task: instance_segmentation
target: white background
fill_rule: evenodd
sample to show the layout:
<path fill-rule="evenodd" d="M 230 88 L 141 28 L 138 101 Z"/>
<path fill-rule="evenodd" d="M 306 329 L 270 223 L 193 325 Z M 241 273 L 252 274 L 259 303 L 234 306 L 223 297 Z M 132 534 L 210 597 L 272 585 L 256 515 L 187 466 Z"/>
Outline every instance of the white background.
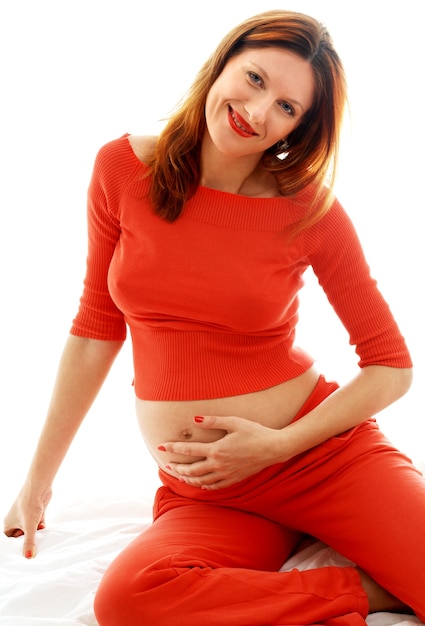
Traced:
<path fill-rule="evenodd" d="M 0 517 L 7 511 L 24 478 L 44 419 L 60 354 L 78 305 L 85 265 L 85 194 L 96 152 L 102 144 L 127 132 L 156 134 L 164 118 L 183 95 L 203 62 L 230 28 L 252 14 L 272 8 L 287 8 L 312 14 L 327 23 L 348 72 L 352 115 L 346 129 L 337 192 L 357 227 L 374 274 L 409 343 L 416 366 L 415 383 L 409 394 L 378 418 L 383 430 L 417 462 L 425 459 L 421 394 L 424 383 L 423 284 L 423 225 L 424 63 L 422 22 L 418 0 L 351 2 L 292 0 L 268 3 L 263 0 L 196 2 L 192 0 L 119 0 L 11 0 L 0 5 L 0 98 L 1 259 Z M 157 483 L 155 466 L 142 445 L 134 415 L 130 346 L 128 342 L 74 443 L 55 481 L 55 503 L 105 494 L 152 495 Z M 344 330 L 310 276 L 302 300 L 298 342 L 318 359 L 326 375 L 342 382 L 355 373 L 357 361 Z"/>

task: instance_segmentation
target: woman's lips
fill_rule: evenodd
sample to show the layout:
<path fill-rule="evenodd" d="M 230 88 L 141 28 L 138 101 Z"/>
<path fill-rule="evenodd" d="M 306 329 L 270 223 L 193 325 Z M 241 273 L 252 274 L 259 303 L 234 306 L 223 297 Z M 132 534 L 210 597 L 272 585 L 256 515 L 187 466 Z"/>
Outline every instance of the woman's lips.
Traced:
<path fill-rule="evenodd" d="M 228 116 L 230 125 L 235 132 L 244 137 L 250 137 L 258 135 L 247 122 L 234 110 L 229 105 Z"/>

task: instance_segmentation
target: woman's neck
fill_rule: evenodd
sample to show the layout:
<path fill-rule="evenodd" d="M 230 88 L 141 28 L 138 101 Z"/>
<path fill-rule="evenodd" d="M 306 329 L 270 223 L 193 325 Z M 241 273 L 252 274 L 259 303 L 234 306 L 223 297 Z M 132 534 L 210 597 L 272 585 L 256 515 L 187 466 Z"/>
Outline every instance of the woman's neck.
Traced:
<path fill-rule="evenodd" d="M 200 185 L 210 188 L 231 193 L 249 196 L 267 197 L 278 195 L 275 178 L 270 173 L 265 171 L 260 164 L 262 154 L 258 154 L 243 156 L 231 156 L 223 154 L 215 147 L 207 132 L 201 148 L 201 168 Z"/>

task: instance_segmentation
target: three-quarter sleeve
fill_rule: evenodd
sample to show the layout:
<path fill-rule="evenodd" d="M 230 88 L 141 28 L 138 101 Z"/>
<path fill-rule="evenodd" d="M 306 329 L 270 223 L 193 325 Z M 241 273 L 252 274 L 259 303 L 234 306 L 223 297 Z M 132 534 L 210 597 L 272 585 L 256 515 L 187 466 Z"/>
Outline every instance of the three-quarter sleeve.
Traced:
<path fill-rule="evenodd" d="M 412 366 L 411 358 L 404 339 L 388 305 L 378 287 L 377 282 L 372 276 L 352 221 L 336 200 L 329 212 L 316 224 L 304 233 L 306 251 L 314 271 L 330 303 L 348 332 L 350 344 L 354 345 L 359 358 L 359 366 L 378 365 L 407 368 Z"/>
<path fill-rule="evenodd" d="M 72 323 L 71 334 L 102 340 L 124 340 L 126 336 L 126 325 L 123 314 L 114 303 L 108 288 L 108 272 L 112 257 L 120 237 L 119 206 L 122 190 L 130 174 L 135 168 L 135 159 L 125 142 L 129 141 L 124 137 L 107 144 L 100 149 L 95 160 L 93 171 L 88 190 L 87 215 L 88 233 L 88 249 L 83 292 L 80 301 L 78 312 Z"/>

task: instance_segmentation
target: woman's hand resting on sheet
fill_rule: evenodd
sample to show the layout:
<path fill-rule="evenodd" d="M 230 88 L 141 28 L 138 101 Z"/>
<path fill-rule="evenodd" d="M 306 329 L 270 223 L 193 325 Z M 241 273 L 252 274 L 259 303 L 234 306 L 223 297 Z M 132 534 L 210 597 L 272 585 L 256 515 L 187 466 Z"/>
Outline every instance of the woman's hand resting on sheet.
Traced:
<path fill-rule="evenodd" d="M 232 416 L 196 416 L 194 420 L 198 427 L 216 429 L 227 431 L 223 438 L 213 442 L 167 442 L 160 445 L 157 449 L 164 452 L 186 455 L 188 459 L 188 463 L 176 463 L 170 462 L 167 467 L 175 477 L 192 486 L 208 489 L 218 489 L 232 485 L 256 473 L 269 466 L 286 460 L 282 446 L 282 441 L 278 434 L 282 432 L 243 418 Z M 192 462 L 190 457 L 203 457 L 203 460 Z"/>
<path fill-rule="evenodd" d="M 9 537 L 19 537 L 24 535 L 23 554 L 25 558 L 34 558 L 36 554 L 36 550 L 35 535 L 37 530 L 42 530 L 45 526 L 45 512 L 52 495 L 51 490 L 42 493 L 38 493 L 25 484 L 18 497 L 12 506 L 4 521 L 4 533 Z"/>

